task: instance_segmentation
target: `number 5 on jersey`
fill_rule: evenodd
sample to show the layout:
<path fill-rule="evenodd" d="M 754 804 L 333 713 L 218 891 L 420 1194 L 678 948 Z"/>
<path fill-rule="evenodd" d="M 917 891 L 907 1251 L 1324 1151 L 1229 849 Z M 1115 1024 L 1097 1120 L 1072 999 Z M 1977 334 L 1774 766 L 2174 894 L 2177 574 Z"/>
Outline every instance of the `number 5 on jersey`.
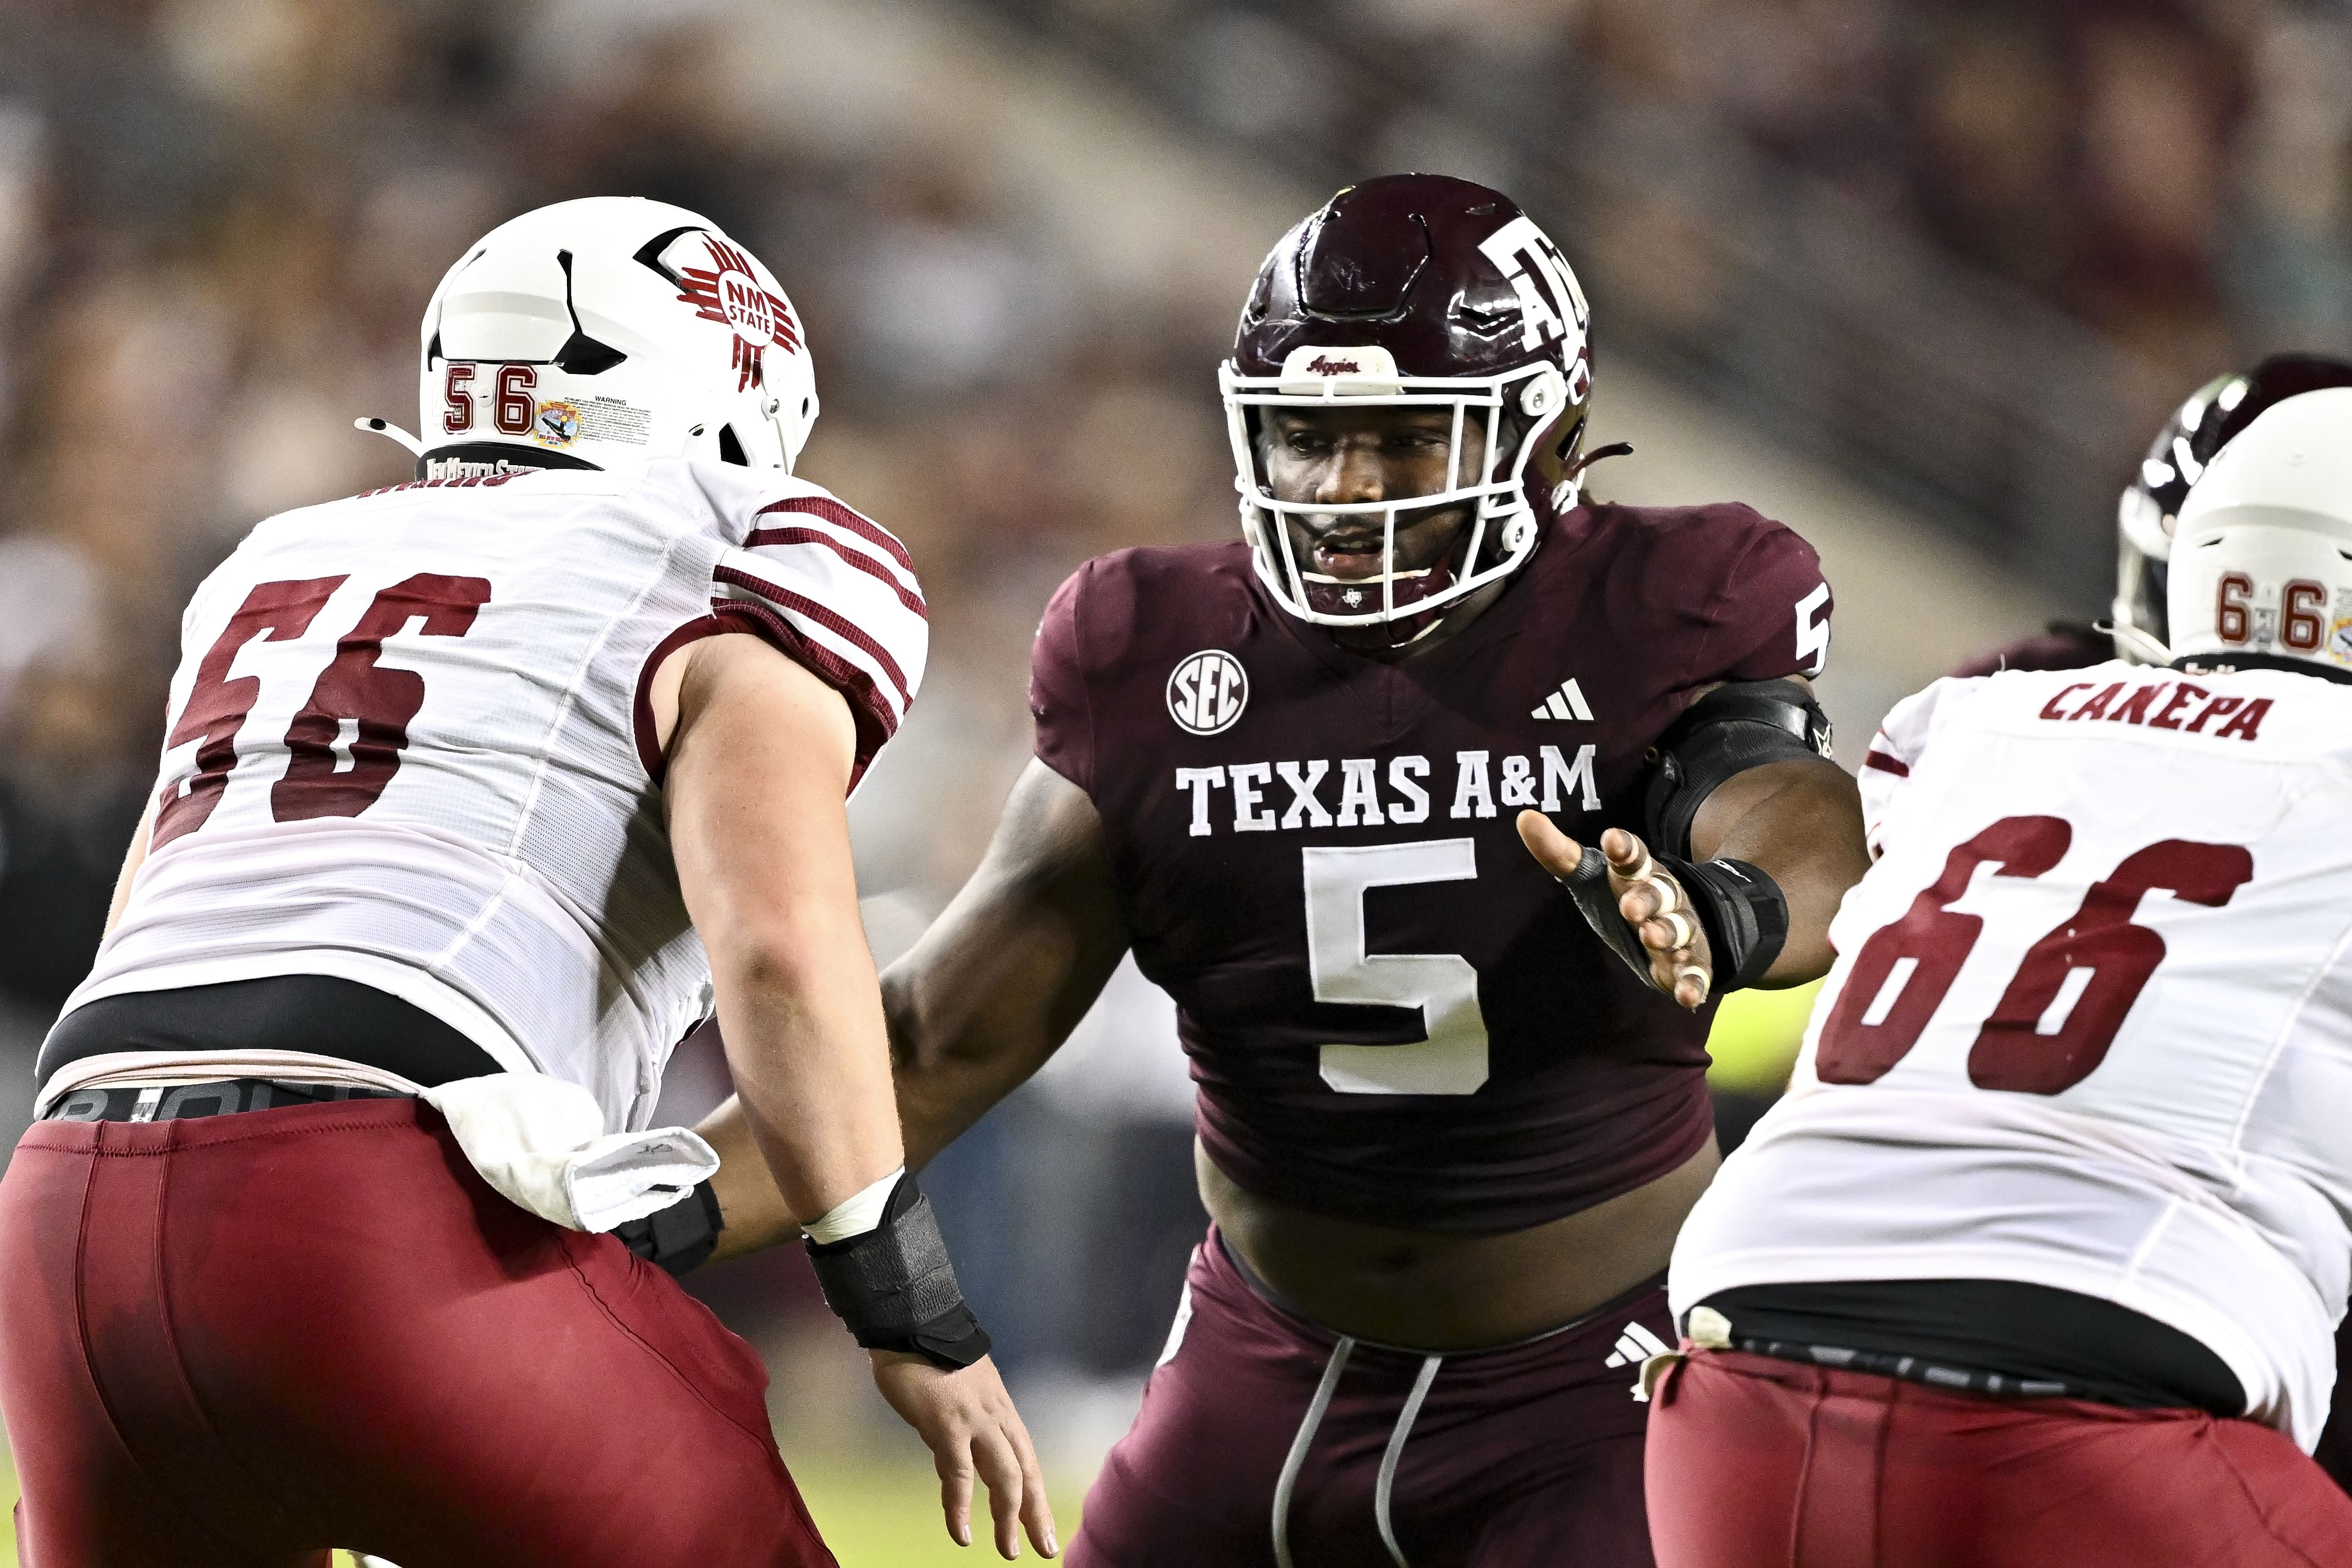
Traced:
<path fill-rule="evenodd" d="M 1460 838 L 1358 847 L 1310 847 L 1302 850 L 1310 979 L 1317 1002 L 1404 1008 L 1420 1012 L 1425 1037 L 1421 1041 L 1373 1046 L 1330 1044 L 1320 1047 L 1320 1075 L 1332 1089 L 1346 1093 L 1468 1095 L 1482 1087 L 1489 1074 L 1489 1038 L 1479 1001 L 1477 971 L 1465 958 L 1454 954 L 1369 953 L 1363 895 L 1370 888 L 1475 879 L 1475 840 Z"/>
<path fill-rule="evenodd" d="M 398 769 L 412 721 L 425 701 L 424 679 L 416 672 L 379 668 L 383 641 L 420 620 L 422 636 L 463 637 L 492 594 L 483 578 L 418 574 L 380 592 L 344 637 L 284 736 L 290 762 L 270 791 L 275 821 L 357 816 L 380 798 Z M 259 679 L 228 675 L 237 655 L 255 639 L 276 642 L 300 638 L 346 577 L 261 583 L 253 588 L 200 663 L 186 704 L 168 736 L 166 750 L 196 742 L 194 772 L 180 789 L 161 799 L 151 842 L 157 847 L 202 826 L 220 802 L 237 756 L 236 742 L 260 695 Z M 348 767 L 341 761 L 348 725 Z"/>

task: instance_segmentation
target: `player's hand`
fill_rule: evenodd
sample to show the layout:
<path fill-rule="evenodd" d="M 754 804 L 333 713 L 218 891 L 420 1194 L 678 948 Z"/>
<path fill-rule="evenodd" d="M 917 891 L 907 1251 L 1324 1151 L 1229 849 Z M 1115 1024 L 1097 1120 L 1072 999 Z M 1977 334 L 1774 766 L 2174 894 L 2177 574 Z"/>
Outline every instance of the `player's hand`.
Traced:
<path fill-rule="evenodd" d="M 1671 874 L 1655 863 L 1643 841 L 1633 834 L 1612 827 L 1602 834 L 1599 846 L 1609 863 L 1611 891 L 1616 895 L 1620 915 L 1633 928 L 1649 959 L 1649 977 L 1653 986 L 1689 1010 L 1704 1005 L 1712 984 L 1711 954 L 1706 935 L 1682 888 Z M 1584 849 L 1539 812 L 1531 809 L 1521 812 L 1516 825 L 1529 852 L 1552 876 L 1564 879 L 1576 869 Z"/>
<path fill-rule="evenodd" d="M 1019 1556 L 1021 1529 L 1045 1557 L 1057 1556 L 1058 1545 L 1045 1487 L 1028 1434 L 991 1359 L 985 1358 L 961 1371 L 949 1372 L 916 1355 L 878 1351 L 870 1352 L 877 1386 L 894 1411 L 916 1431 L 933 1453 L 948 1531 L 961 1546 L 971 1543 L 970 1519 L 975 1474 L 988 1489 L 997 1550 L 1007 1561 Z"/>

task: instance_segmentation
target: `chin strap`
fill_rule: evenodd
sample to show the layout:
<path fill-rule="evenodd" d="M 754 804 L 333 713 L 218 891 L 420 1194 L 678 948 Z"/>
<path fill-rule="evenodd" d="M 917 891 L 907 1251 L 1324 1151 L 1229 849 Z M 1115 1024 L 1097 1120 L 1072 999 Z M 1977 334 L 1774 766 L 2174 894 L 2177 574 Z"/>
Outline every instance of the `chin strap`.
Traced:
<path fill-rule="evenodd" d="M 2118 654 L 2136 662 L 2155 666 L 2166 666 L 2172 662 L 2173 655 L 2167 647 L 2143 629 L 2120 620 L 2093 622 L 2092 630 L 2110 637 Z"/>
<path fill-rule="evenodd" d="M 1600 461 L 1615 457 L 1633 455 L 1635 449 L 1630 441 L 1618 441 L 1601 447 L 1588 454 L 1581 455 L 1568 471 L 1568 478 L 1580 480 L 1587 468 Z"/>
<path fill-rule="evenodd" d="M 363 432 L 380 434 L 404 447 L 414 457 L 421 458 L 426 449 L 420 439 L 380 416 L 365 416 L 353 420 L 354 428 Z"/>

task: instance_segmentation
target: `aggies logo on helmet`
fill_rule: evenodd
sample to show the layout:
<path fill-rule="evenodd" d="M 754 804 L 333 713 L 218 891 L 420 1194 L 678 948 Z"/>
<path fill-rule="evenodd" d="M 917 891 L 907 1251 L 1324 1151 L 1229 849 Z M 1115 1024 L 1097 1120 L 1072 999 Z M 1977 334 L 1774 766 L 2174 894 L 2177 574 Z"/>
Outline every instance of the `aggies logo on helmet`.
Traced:
<path fill-rule="evenodd" d="M 781 343 L 787 353 L 798 353 L 801 337 L 787 301 L 762 288 L 747 254 L 715 236 L 705 236 L 705 245 L 713 264 L 709 268 L 682 268 L 680 302 L 695 305 L 698 316 L 730 327 L 735 334 L 731 367 L 739 372 L 738 392 L 754 384 L 764 384 L 762 356 L 768 345 Z"/>

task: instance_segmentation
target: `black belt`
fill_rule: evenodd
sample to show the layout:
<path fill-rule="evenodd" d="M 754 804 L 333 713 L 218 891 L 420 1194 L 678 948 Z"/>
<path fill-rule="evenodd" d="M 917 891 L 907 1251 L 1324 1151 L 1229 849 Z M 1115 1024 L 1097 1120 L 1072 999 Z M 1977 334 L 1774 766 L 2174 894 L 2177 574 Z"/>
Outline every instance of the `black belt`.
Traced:
<path fill-rule="evenodd" d="M 2183 1331 L 2117 1304 L 2066 1290 L 2008 1280 L 1942 1279 L 1759 1285 L 1721 1290 L 1703 1302 L 1729 1321 L 1732 1348 L 1770 1357 L 1889 1376 L 1940 1387 L 2012 1398 L 2070 1398 L 2128 1408 L 2198 1408 L 2223 1417 L 2243 1415 L 2247 1403 L 2238 1378 L 2215 1352 Z"/>
<path fill-rule="evenodd" d="M 404 1092 L 382 1089 L 282 1079 L 240 1079 L 168 1086 L 89 1086 L 62 1095 L 42 1116 L 43 1121 L 139 1122 L 175 1121 L 295 1105 L 366 1100 L 415 1098 Z"/>
<path fill-rule="evenodd" d="M 165 1053 L 175 1056 L 270 1050 L 308 1053 L 369 1066 L 425 1087 L 500 1071 L 499 1065 L 461 1032 L 422 1009 L 373 986 L 329 975 L 290 975 L 111 995 L 90 1001 L 65 1015 L 52 1029 L 39 1054 L 36 1081 L 47 1081 L 63 1067 L 91 1056 L 131 1052 Z"/>

